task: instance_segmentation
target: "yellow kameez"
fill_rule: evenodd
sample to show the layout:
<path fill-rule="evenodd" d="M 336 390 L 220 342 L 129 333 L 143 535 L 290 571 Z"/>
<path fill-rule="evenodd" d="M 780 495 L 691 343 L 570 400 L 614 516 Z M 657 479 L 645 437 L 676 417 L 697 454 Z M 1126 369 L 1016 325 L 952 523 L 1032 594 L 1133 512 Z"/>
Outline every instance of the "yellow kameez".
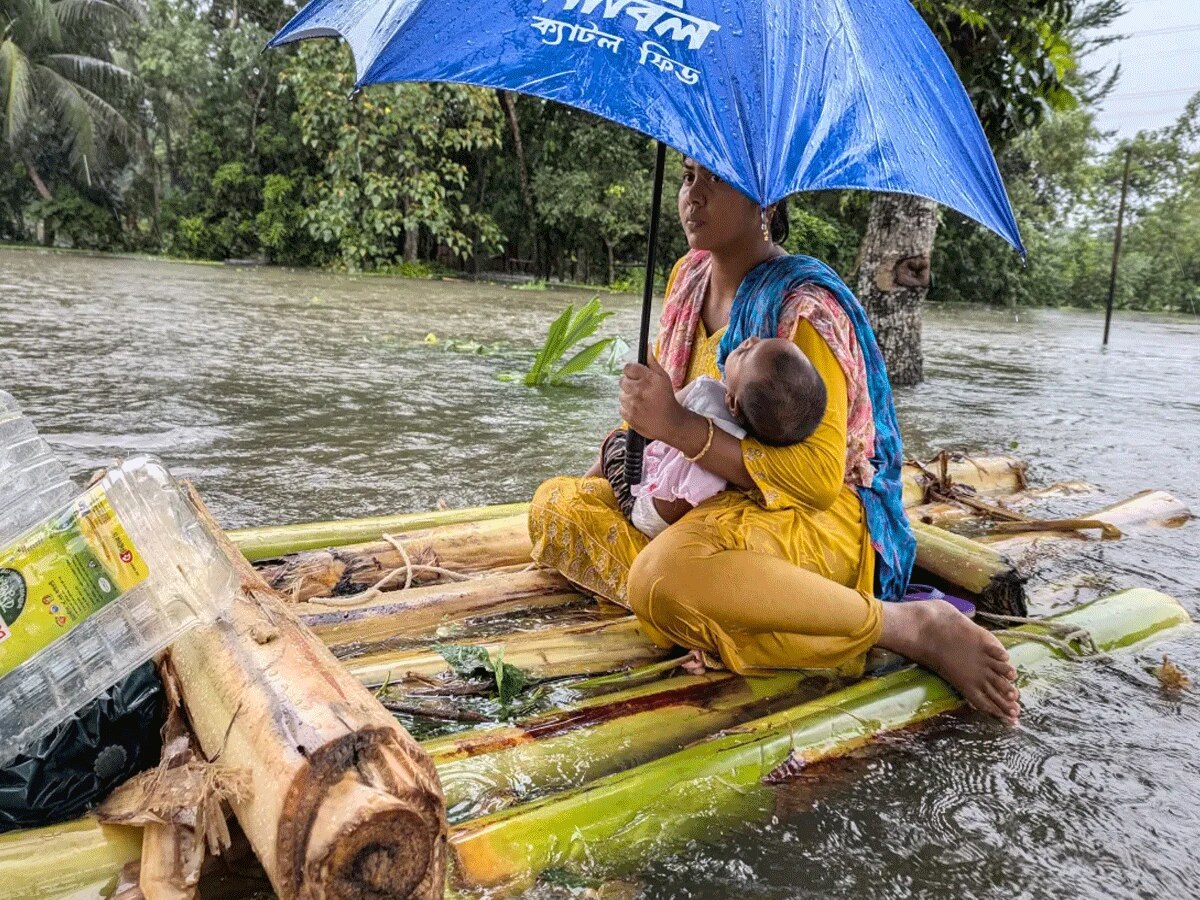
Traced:
<path fill-rule="evenodd" d="M 770 447 L 748 437 L 742 441 L 743 461 L 758 488 L 752 492 L 724 491 L 697 507 L 651 543 L 622 516 L 606 479 L 560 477 L 544 483 L 534 497 L 529 518 L 535 558 L 589 591 L 633 609 L 647 634 L 661 646 L 679 645 L 718 654 L 725 665 L 741 674 L 769 668 L 823 668 L 860 669 L 865 652 L 877 641 L 882 623 L 881 605 L 872 595 L 874 557 L 859 495 L 845 482 L 848 398 L 844 374 L 832 351 L 811 325 L 801 321 L 794 339 L 825 381 L 829 402 L 821 424 L 804 443 L 788 447 Z M 720 378 L 715 358 L 723 329 L 709 336 L 700 322 L 687 380 L 703 375 Z"/>

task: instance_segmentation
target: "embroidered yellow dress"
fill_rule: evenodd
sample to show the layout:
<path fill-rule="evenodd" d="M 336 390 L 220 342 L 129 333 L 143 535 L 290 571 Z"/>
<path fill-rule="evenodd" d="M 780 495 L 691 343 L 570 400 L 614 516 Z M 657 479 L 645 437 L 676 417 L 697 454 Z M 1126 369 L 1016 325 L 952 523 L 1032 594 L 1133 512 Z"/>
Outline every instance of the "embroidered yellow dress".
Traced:
<path fill-rule="evenodd" d="M 719 654 L 725 665 L 741 674 L 769 668 L 860 668 L 865 652 L 877 641 L 881 625 L 881 605 L 872 595 L 874 556 L 857 491 L 845 483 L 848 401 L 845 377 L 833 352 L 811 325 L 801 320 L 793 339 L 825 380 L 829 401 L 822 423 L 805 442 L 789 447 L 770 447 L 748 437 L 742 443 L 744 464 L 757 486 L 755 491 L 726 490 L 700 505 L 651 543 L 622 516 L 606 479 L 561 477 L 545 482 L 536 493 L 529 517 L 535 558 L 587 590 L 633 609 L 648 636 L 665 647 L 674 644 Z M 707 336 L 701 321 L 686 380 L 704 375 L 721 378 L 715 359 L 723 329 Z"/>

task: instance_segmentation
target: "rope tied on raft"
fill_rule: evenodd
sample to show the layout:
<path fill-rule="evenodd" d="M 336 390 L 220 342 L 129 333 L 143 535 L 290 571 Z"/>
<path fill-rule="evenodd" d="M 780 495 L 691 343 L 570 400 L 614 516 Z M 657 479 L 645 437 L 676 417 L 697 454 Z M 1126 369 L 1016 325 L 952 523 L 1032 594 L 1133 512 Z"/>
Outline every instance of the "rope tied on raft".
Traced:
<path fill-rule="evenodd" d="M 1099 649 L 1091 633 L 1088 629 L 1039 617 L 1005 615 L 976 610 L 976 618 L 981 618 L 993 623 L 1011 626 L 994 632 L 1003 635 L 1010 635 L 1043 644 L 1057 650 L 1066 658 L 1073 661 L 1090 660 L 1100 662 L 1110 662 L 1110 656 Z M 1019 625 L 1031 625 L 1044 629 L 1044 633 L 1015 630 Z"/>
<path fill-rule="evenodd" d="M 401 541 L 394 535 L 384 533 L 380 537 L 395 549 L 403 561 L 404 565 L 391 569 L 366 590 L 358 594 L 345 597 L 332 596 L 321 598 L 319 602 L 324 605 L 349 608 L 361 605 L 377 598 L 383 594 L 382 588 L 402 573 L 405 580 L 401 590 L 408 590 L 412 585 L 415 572 L 425 572 L 440 575 L 454 581 L 467 581 L 481 576 L 464 574 L 439 566 L 415 563 Z M 299 591 L 299 579 L 293 589 L 294 595 Z"/>
<path fill-rule="evenodd" d="M 1124 535 L 1116 526 L 1098 519 L 1067 518 L 1063 519 L 1036 519 L 1011 509 L 979 499 L 973 487 L 955 482 L 949 472 L 949 453 L 943 449 L 931 462 L 937 463 L 938 471 L 934 472 L 925 464 L 915 459 L 909 459 L 905 463 L 918 469 L 926 478 L 923 502 L 957 503 L 993 520 L 992 532 L 999 534 L 1018 534 L 1027 532 L 1100 530 L 1102 540 L 1118 540 Z M 1019 489 L 1025 489 L 1024 471 L 1020 470 Z"/>

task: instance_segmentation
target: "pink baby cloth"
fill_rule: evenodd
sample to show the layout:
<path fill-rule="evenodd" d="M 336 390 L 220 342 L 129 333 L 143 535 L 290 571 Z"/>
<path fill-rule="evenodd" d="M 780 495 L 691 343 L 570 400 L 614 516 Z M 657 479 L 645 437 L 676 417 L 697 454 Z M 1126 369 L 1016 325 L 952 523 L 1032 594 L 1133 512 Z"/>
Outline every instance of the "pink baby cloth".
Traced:
<path fill-rule="evenodd" d="M 645 450 L 642 483 L 632 486 L 631 491 L 635 498 L 651 497 L 669 501 L 681 499 L 695 506 L 727 488 L 726 480 L 705 470 L 700 464 L 688 461 L 682 452 L 662 442 L 655 441 L 648 444 Z M 738 423 L 726 403 L 727 390 L 721 382 L 706 376 L 701 376 L 682 389 L 677 396 L 685 408 L 711 419 L 715 425 L 740 440 L 747 433 Z"/>

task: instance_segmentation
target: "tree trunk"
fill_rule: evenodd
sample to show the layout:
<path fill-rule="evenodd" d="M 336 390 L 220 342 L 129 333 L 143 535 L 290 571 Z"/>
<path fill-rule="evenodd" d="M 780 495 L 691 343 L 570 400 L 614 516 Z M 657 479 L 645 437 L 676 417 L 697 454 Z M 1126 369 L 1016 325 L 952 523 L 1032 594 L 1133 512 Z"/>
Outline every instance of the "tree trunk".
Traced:
<path fill-rule="evenodd" d="M 536 209 L 530 183 L 519 122 L 513 96 L 507 91 L 498 89 L 496 92 L 499 103 L 506 116 L 514 149 L 523 204 L 527 215 L 529 232 L 532 243 L 532 257 L 536 268 L 538 257 L 537 222 Z"/>
<path fill-rule="evenodd" d="M 162 243 L 161 222 L 161 174 L 155 151 L 154 141 L 147 124 L 145 116 L 139 116 L 139 129 L 149 169 L 149 178 L 151 189 L 151 226 L 156 248 L 161 248 Z M 137 232 L 137 219 L 134 212 L 131 216 L 133 223 L 131 230 Z"/>
<path fill-rule="evenodd" d="M 48 201 L 54 200 L 52 194 L 40 176 L 33 163 L 27 156 L 23 161 L 29 176 L 38 194 L 43 200 Z"/>
<path fill-rule="evenodd" d="M 419 239 L 419 226 L 414 225 L 405 227 L 404 250 L 404 261 L 414 263 L 418 261 Z"/>
<path fill-rule="evenodd" d="M 911 195 L 876 194 L 872 198 L 867 228 L 860 249 L 856 290 L 873 326 L 893 384 L 910 386 L 923 380 L 923 357 L 921 345 L 922 308 L 930 282 L 930 263 L 937 227 L 937 207 L 933 201 Z"/>
<path fill-rule="evenodd" d="M 166 184 L 169 189 L 178 186 L 178 181 L 173 142 L 171 130 L 165 116 L 169 115 L 169 109 L 161 111 L 155 108 L 155 118 L 161 123 L 164 145 L 167 174 Z"/>
<path fill-rule="evenodd" d="M 607 282 L 609 286 L 613 285 L 615 281 L 615 264 L 614 247 L 613 242 L 605 241 L 607 257 Z"/>

